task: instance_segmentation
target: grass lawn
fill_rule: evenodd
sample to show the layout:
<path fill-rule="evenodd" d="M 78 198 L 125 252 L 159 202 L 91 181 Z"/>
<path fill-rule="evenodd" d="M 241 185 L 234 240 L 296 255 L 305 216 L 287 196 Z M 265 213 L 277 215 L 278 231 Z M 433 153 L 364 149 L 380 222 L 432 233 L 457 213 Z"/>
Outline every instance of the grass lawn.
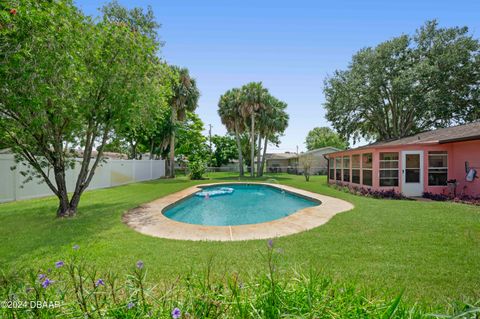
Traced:
<path fill-rule="evenodd" d="M 379 200 L 351 195 L 329 188 L 325 176 L 314 176 L 308 184 L 301 176 L 281 174 L 264 178 L 274 178 L 280 183 L 344 199 L 353 203 L 356 209 L 338 215 L 325 225 L 303 233 L 277 239 L 274 245 L 283 248 L 282 269 L 286 272 L 296 268 L 307 269 L 311 267 L 320 269 L 339 280 L 352 281 L 378 294 L 395 295 L 404 288 L 407 300 L 440 307 L 451 300 L 478 300 L 480 296 L 480 208 L 456 203 Z M 86 192 L 82 198 L 78 216 L 68 220 L 55 219 L 56 201 L 54 197 L 0 204 L 0 264 L 1 268 L 36 267 L 49 268 L 70 253 L 73 245 L 78 244 L 82 253 L 103 269 L 124 272 L 141 259 L 149 268 L 149 278 L 171 280 L 190 271 L 201 271 L 212 257 L 215 271 L 220 274 L 236 271 L 246 275 L 265 270 L 266 266 L 260 252 L 265 250 L 266 241 L 233 242 L 229 243 L 175 241 L 149 237 L 133 231 L 121 222 L 122 213 L 127 209 L 205 181 L 194 182 L 181 177 L 174 180 L 160 180 Z M 232 175 L 219 173 L 209 175 L 212 181 L 239 180 Z"/>

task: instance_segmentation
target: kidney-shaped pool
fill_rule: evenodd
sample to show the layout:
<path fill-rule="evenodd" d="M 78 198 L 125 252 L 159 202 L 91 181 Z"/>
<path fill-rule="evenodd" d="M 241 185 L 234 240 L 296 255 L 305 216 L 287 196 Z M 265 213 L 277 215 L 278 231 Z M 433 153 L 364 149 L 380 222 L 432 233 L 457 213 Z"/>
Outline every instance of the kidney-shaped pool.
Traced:
<path fill-rule="evenodd" d="M 266 185 L 244 184 L 224 184 L 220 186 L 215 186 L 203 187 L 201 191 L 169 207 L 163 212 L 165 216 L 176 221 L 193 224 L 212 226 L 230 226 L 262 223 L 282 218 L 290 215 L 304 208 L 320 205 L 320 202 L 308 199 L 294 194 L 278 188 Z"/>

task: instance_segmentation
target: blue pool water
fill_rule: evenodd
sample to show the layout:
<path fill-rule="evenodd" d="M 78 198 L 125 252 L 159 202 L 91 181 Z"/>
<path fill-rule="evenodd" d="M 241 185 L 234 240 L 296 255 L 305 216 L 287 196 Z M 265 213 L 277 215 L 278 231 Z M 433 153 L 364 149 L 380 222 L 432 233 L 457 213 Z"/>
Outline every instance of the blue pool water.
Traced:
<path fill-rule="evenodd" d="M 319 205 L 319 203 L 285 192 L 276 188 L 262 185 L 240 184 L 231 184 L 204 188 L 202 190 L 214 190 L 223 187 L 229 187 L 235 189 L 232 194 L 223 195 L 207 198 L 195 196 L 190 197 L 178 203 L 165 211 L 164 216 L 180 222 L 195 224 L 214 226 L 219 226 L 253 224 L 265 222 L 285 217 L 301 209 Z"/>

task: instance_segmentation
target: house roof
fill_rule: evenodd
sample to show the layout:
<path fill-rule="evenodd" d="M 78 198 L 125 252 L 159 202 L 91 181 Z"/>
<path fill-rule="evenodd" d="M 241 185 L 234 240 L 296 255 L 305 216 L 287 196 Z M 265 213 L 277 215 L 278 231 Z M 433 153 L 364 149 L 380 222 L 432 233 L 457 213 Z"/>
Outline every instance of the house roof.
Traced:
<path fill-rule="evenodd" d="M 333 152 L 337 152 L 342 150 L 340 149 L 335 147 L 329 146 L 325 147 L 324 147 L 316 149 L 301 153 L 300 156 L 304 155 L 315 154 L 313 153 L 328 154 Z"/>
<path fill-rule="evenodd" d="M 394 146 L 425 144 L 425 145 L 432 144 L 443 144 L 455 142 L 474 140 L 480 140 L 480 120 L 472 123 L 455 126 L 422 132 L 417 134 L 402 138 L 376 142 L 346 151 L 374 148 L 380 148 Z"/>
<path fill-rule="evenodd" d="M 277 160 L 281 159 L 286 160 L 296 158 L 299 156 L 295 153 L 269 153 L 271 154 L 267 154 L 267 160 L 271 160 L 273 159 Z"/>

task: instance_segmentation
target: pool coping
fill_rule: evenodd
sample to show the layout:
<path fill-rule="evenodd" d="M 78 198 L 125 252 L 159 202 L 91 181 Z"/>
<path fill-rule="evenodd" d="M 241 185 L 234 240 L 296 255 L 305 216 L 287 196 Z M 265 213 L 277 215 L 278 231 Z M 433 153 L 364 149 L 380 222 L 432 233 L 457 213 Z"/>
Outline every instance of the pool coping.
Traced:
<path fill-rule="evenodd" d="M 128 211 L 122 217 L 123 222 L 135 230 L 143 234 L 155 237 L 179 240 L 202 241 L 234 241 L 266 239 L 291 235 L 315 228 L 326 223 L 336 214 L 353 209 L 354 205 L 346 201 L 332 197 L 311 192 L 280 184 L 253 182 L 226 182 L 196 185 L 158 199 Z M 227 185 L 246 184 L 270 186 L 320 203 L 319 205 L 305 208 L 283 218 L 267 222 L 255 224 L 228 226 L 208 226 L 184 223 L 176 221 L 164 216 L 163 212 L 174 204 L 191 196 L 205 187 Z"/>

